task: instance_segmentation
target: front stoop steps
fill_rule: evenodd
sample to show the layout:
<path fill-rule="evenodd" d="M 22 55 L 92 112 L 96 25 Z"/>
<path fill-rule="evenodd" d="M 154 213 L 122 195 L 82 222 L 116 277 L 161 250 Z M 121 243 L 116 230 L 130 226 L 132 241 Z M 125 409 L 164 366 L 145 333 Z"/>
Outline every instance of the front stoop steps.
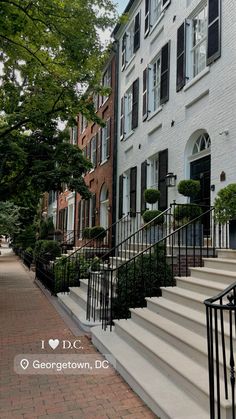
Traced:
<path fill-rule="evenodd" d="M 209 419 L 208 359 L 207 355 L 206 322 L 205 308 L 203 301 L 207 298 L 215 296 L 236 280 L 236 251 L 219 251 L 217 259 L 212 258 L 204 259 L 204 268 L 191 268 L 191 277 L 185 277 L 177 278 L 177 287 L 163 289 L 162 297 L 147 298 L 147 307 L 143 309 L 139 308 L 131 309 L 131 319 L 115 321 L 115 326 L 112 332 L 102 330 L 101 326 L 92 328 L 92 341 L 99 351 L 105 355 L 110 353 L 115 361 L 115 368 L 158 417 L 162 419 Z M 232 419 L 232 412 L 228 401 L 221 400 L 222 419 Z M 229 344 L 229 337 L 226 332 L 226 348 Z M 220 370 L 224 369 L 221 362 Z M 223 390 L 223 380 L 221 384 Z"/>

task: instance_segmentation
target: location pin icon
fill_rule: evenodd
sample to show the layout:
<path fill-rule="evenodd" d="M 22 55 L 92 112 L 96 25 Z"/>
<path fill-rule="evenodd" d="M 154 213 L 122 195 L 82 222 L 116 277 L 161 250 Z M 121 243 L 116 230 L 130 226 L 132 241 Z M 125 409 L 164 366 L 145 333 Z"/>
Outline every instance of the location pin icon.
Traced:
<path fill-rule="evenodd" d="M 22 359 L 20 362 L 21 367 L 25 370 L 27 369 L 29 365 L 29 361 L 26 359 Z"/>

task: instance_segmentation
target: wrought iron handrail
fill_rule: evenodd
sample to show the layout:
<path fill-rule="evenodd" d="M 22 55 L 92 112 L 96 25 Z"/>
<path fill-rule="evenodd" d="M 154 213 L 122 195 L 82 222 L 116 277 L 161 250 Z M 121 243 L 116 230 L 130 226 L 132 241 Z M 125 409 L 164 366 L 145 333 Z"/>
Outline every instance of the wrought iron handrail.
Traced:
<path fill-rule="evenodd" d="M 222 396 L 221 373 L 220 363 L 223 362 L 224 399 L 229 401 L 230 407 L 228 406 L 229 411 L 227 417 L 236 418 L 236 408 L 235 404 L 236 400 L 235 390 L 236 334 L 236 281 L 216 296 L 205 300 L 204 303 L 206 307 L 207 333 L 208 360 L 209 380 L 210 408 L 210 419 L 222 419 L 221 400 Z M 231 387 L 231 394 L 229 394 L 229 384 Z M 222 353 L 222 359 L 219 358 Z"/>
<path fill-rule="evenodd" d="M 96 274 L 96 293 L 93 292 L 94 282 L 94 278 L 90 278 L 88 286 L 87 317 L 90 321 L 91 313 L 95 312 L 94 307 L 101 311 L 99 315 L 105 330 L 109 326 L 112 328 L 114 318 L 126 318 L 130 317 L 129 308 L 134 307 L 144 307 L 146 304 L 145 297 L 160 296 L 161 294 L 160 286 L 171 286 L 175 285 L 174 276 L 189 276 L 189 267 L 202 266 L 202 258 L 205 256 L 215 256 L 215 226 L 213 214 L 214 207 L 211 207 L 200 215 L 194 218 L 175 230 L 167 233 L 153 243 L 147 246 L 128 260 L 121 263 L 120 266 L 110 267 L 105 263 L 102 268 L 100 274 Z M 203 238 L 203 232 L 200 221 L 207 215 L 209 215 L 211 228 L 207 236 Z M 177 204 L 173 204 L 171 208 L 176 208 Z"/>

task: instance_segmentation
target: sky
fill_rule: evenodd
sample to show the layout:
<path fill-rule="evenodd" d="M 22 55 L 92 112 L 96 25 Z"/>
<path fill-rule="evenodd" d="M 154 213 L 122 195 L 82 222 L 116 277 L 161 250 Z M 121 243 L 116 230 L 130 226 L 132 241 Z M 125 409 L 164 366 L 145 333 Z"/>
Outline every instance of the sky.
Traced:
<path fill-rule="evenodd" d="M 124 11 L 126 6 L 127 6 L 128 2 L 128 0 L 117 0 L 116 2 L 118 6 L 118 13 L 120 14 Z"/>

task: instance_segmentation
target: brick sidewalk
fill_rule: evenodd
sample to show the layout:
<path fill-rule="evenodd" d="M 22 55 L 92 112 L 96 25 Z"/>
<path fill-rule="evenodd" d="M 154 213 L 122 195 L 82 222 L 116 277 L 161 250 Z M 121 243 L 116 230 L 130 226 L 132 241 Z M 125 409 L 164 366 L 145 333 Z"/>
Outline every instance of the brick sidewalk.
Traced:
<path fill-rule="evenodd" d="M 0 260 L 0 309 L 1 315 L 0 338 L 1 377 L 0 382 L 0 419 L 21 418 L 29 419 L 34 418 L 61 418 L 102 419 L 113 418 L 136 419 L 152 419 L 156 417 L 132 391 L 119 375 L 114 372 L 110 376 L 94 375 L 73 375 L 69 376 L 55 375 L 18 375 L 14 372 L 13 365 L 14 357 L 19 354 L 36 354 L 50 352 L 41 350 L 41 339 L 46 341 L 50 338 L 66 339 L 73 341 L 75 337 L 53 306 L 42 292 L 33 282 L 30 275 L 15 256 L 11 253 L 7 253 L 3 251 Z M 86 336 L 78 336 L 84 349 L 80 350 L 80 354 L 97 354 L 96 350 Z M 52 353 L 63 353 L 57 349 Z"/>

